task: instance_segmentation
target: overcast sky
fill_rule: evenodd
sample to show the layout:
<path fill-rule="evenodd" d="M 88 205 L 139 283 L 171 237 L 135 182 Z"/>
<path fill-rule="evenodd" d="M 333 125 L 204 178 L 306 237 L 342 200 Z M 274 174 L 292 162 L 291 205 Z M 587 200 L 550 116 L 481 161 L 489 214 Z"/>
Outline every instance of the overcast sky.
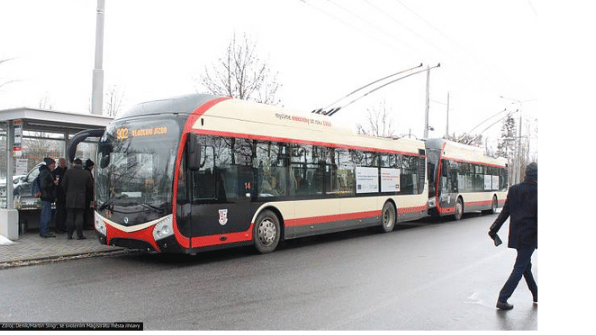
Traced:
<path fill-rule="evenodd" d="M 445 0 L 312 0 L 194 1 L 106 0 L 104 52 L 105 90 L 113 86 L 119 87 L 125 96 L 125 109 L 139 102 L 203 91 L 196 80 L 205 69 L 223 55 L 233 34 L 248 34 L 255 42 L 260 56 L 268 61 L 283 86 L 278 93 L 283 105 L 290 110 L 308 111 L 325 106 L 363 85 L 385 76 L 423 63 L 430 66 L 440 63 L 441 67 L 430 71 L 430 124 L 435 130 L 430 136 L 441 136 L 445 133 L 447 93 L 450 93 L 450 133 L 466 132 L 503 109 L 516 110 L 522 100 L 524 115 L 529 120 L 537 120 L 538 10 L 536 0 L 501 0 L 497 1 Z M 0 89 L 0 109 L 25 106 L 38 107 L 41 100 L 46 99 L 56 110 L 85 113 L 89 111 L 95 43 L 96 0 L 21 0 L 17 1 L 0 1 L 0 59 L 15 58 L 0 66 L 0 82 L 16 80 Z M 390 109 L 397 135 L 411 132 L 416 136 L 423 137 L 426 75 L 422 73 L 400 81 L 367 96 L 333 117 L 352 122 L 363 122 L 366 110 L 383 102 Z M 498 136 L 499 124 L 487 131 L 486 136 Z M 475 129 L 479 131 L 494 122 L 489 122 Z"/>

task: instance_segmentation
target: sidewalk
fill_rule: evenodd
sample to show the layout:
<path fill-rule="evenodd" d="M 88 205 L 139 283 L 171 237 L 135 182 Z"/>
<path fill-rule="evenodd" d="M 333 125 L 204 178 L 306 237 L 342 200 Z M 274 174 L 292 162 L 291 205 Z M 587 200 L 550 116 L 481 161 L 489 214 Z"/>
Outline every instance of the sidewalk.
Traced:
<path fill-rule="evenodd" d="M 9 267 L 22 266 L 73 259 L 112 255 L 120 254 L 129 252 L 129 250 L 124 248 L 108 246 L 100 244 L 94 230 L 85 230 L 84 235 L 88 238 L 84 240 L 71 239 L 73 240 L 67 240 L 67 234 L 56 234 L 55 238 L 41 238 L 38 231 L 30 231 L 19 236 L 19 239 L 9 244 L 0 244 L 0 270 Z"/>

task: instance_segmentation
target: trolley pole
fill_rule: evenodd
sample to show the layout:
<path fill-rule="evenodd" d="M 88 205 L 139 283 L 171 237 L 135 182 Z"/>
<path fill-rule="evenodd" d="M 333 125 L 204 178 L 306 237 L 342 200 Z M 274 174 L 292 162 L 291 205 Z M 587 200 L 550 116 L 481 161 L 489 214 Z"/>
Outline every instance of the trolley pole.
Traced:
<path fill-rule="evenodd" d="M 92 94 L 92 109 L 91 111 L 93 115 L 101 115 L 103 110 L 103 95 L 104 73 L 102 68 L 103 60 L 103 50 L 104 28 L 105 4 L 105 0 L 97 0 L 96 34 L 95 57 L 95 66 L 93 71 Z"/>

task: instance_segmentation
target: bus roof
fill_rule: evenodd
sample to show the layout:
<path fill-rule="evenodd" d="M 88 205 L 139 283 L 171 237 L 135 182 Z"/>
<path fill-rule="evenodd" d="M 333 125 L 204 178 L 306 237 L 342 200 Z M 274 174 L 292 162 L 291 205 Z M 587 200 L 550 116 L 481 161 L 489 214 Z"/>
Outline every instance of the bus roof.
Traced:
<path fill-rule="evenodd" d="M 129 110 L 123 113 L 116 118 L 116 120 L 153 115 L 178 113 L 181 114 L 190 114 L 198 107 L 208 102 L 217 98 L 216 96 L 205 94 L 194 94 L 192 95 L 188 95 L 152 101 L 140 103 L 134 106 Z"/>
<path fill-rule="evenodd" d="M 392 139 L 361 135 L 357 134 L 336 118 L 308 113 L 304 113 L 285 110 L 279 107 L 235 99 L 228 99 L 215 104 L 196 120 L 192 128 L 204 133 L 225 136 L 236 136 L 275 141 L 284 141 L 365 150 L 372 149 L 385 152 L 401 152 L 419 155 L 424 148 L 424 142 L 410 139 Z"/>
<path fill-rule="evenodd" d="M 473 163 L 482 163 L 496 166 L 505 167 L 507 163 L 507 159 L 500 157 L 495 158 L 485 155 L 482 148 L 467 145 L 442 139 L 428 139 L 426 142 L 428 148 L 441 149 L 441 156 L 445 158 L 457 161 Z"/>

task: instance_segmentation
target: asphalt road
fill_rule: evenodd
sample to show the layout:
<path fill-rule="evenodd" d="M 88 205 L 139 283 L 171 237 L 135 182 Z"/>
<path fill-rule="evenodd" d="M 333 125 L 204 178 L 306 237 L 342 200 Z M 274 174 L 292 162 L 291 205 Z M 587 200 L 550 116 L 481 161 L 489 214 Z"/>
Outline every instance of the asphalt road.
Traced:
<path fill-rule="evenodd" d="M 205 253 L 196 256 L 147 254 L 79 260 L 27 267 L 11 268 L 0 271 L 0 322 L 143 322 L 144 329 L 205 330 L 537 330 L 538 311 L 523 280 L 509 302 L 516 306 L 512 311 L 497 311 L 495 305 L 498 292 L 510 273 L 516 252 L 505 247 L 507 226 L 500 232 L 505 243 L 496 249 L 486 233 L 495 217 L 471 214 L 460 221 L 425 221 L 400 226 L 393 233 L 381 234 L 373 228 L 289 241 L 271 255 L 255 255 L 250 247 Z M 536 252 L 533 257 L 533 269 L 536 280 L 540 283 Z"/>

